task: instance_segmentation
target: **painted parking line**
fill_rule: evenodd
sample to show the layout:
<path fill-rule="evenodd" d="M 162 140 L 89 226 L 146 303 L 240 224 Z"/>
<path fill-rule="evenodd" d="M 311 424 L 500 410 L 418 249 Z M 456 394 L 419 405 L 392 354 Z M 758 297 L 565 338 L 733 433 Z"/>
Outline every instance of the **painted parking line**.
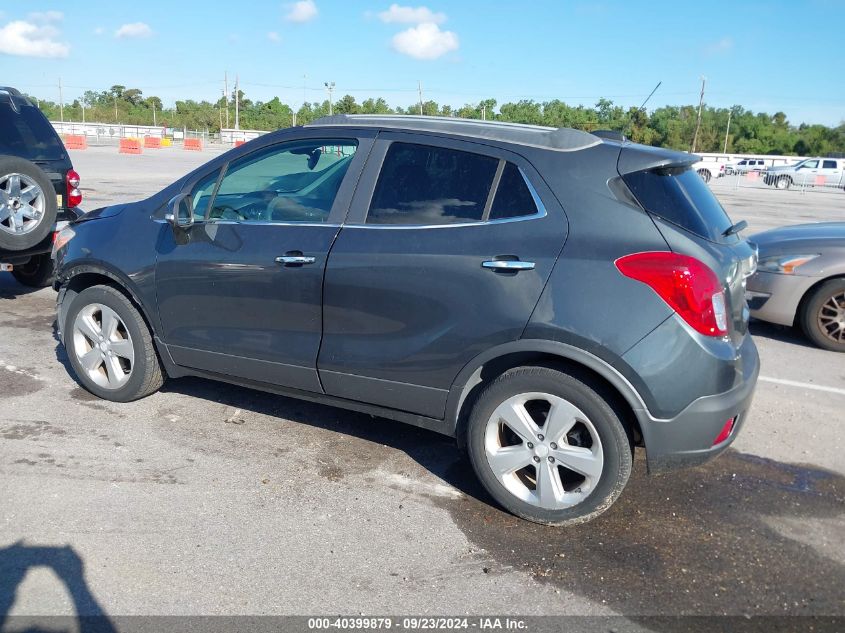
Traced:
<path fill-rule="evenodd" d="M 763 376 L 759 376 L 758 381 L 783 385 L 836 394 L 845 395 L 845 389 L 841 388 L 825 386 L 802 382 Z"/>

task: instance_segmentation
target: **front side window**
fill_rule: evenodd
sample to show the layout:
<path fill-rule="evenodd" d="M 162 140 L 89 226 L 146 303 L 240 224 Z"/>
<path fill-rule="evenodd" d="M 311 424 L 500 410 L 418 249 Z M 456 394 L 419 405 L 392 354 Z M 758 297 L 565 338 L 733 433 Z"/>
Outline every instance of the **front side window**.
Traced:
<path fill-rule="evenodd" d="M 433 225 L 482 221 L 489 193 L 499 162 L 496 158 L 443 147 L 394 142 L 387 151 L 369 209 L 367 223 L 380 224 Z"/>
<path fill-rule="evenodd" d="M 357 147 L 356 142 L 349 140 L 306 140 L 269 147 L 233 161 L 228 167 L 206 216 L 208 220 L 226 220 L 242 222 L 326 222 L 338 191 Z"/>
<path fill-rule="evenodd" d="M 204 219 L 208 210 L 209 205 L 220 173 L 218 169 L 205 177 L 196 184 L 192 192 L 191 197 L 194 219 L 195 221 Z"/>
<path fill-rule="evenodd" d="M 803 163 L 799 168 L 800 169 L 814 169 L 818 167 L 818 160 L 808 160 Z"/>

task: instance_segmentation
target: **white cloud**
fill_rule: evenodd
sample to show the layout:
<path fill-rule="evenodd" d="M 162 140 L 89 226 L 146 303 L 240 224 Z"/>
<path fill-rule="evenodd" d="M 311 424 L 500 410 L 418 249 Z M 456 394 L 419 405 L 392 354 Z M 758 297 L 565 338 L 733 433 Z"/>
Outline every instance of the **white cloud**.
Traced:
<path fill-rule="evenodd" d="M 734 43 L 732 39 L 728 37 L 723 37 L 723 38 L 708 45 L 705 49 L 705 53 L 709 55 L 716 55 L 730 52 L 734 48 Z"/>
<path fill-rule="evenodd" d="M 54 22 L 58 22 L 62 21 L 64 16 L 62 12 L 50 10 L 52 11 L 40 12 L 33 12 L 28 15 L 28 20 L 35 23 Z"/>
<path fill-rule="evenodd" d="M 96 27 L 93 32 L 96 35 L 102 35 L 105 31 L 106 30 L 102 27 Z"/>
<path fill-rule="evenodd" d="M 120 39 L 137 38 L 146 38 L 151 36 L 153 32 L 149 25 L 143 22 L 136 22 L 124 24 L 117 29 L 115 33 L 115 37 Z"/>
<path fill-rule="evenodd" d="M 37 20 L 33 21 L 15 20 L 0 28 L 0 53 L 21 56 L 51 58 L 67 57 L 70 49 L 68 45 L 57 40 L 61 32 L 54 26 L 45 22 L 55 20 L 44 20 L 44 16 L 36 15 Z"/>
<path fill-rule="evenodd" d="M 284 18 L 288 21 L 298 23 L 305 23 L 317 17 L 318 10 L 314 0 L 300 0 L 288 5 L 288 12 Z"/>
<path fill-rule="evenodd" d="M 378 16 L 381 21 L 387 23 L 407 23 L 414 24 L 429 23 L 440 24 L 446 21 L 446 14 L 439 12 L 434 12 L 427 7 L 423 6 L 417 7 L 401 6 L 394 3 L 385 11 L 379 13 Z"/>
<path fill-rule="evenodd" d="M 392 39 L 392 48 L 398 52 L 417 59 L 430 60 L 438 58 L 447 53 L 458 49 L 459 43 L 457 35 L 450 31 L 442 31 L 435 23 L 423 23 L 396 34 Z"/>
<path fill-rule="evenodd" d="M 268 40 L 274 43 L 279 43 L 281 42 L 281 38 L 277 32 L 272 31 L 267 33 L 267 36 Z"/>

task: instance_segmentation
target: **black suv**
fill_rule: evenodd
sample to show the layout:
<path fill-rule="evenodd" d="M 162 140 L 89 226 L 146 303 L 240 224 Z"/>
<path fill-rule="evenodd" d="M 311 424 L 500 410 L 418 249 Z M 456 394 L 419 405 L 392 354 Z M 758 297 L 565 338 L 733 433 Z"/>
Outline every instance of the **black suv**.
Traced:
<path fill-rule="evenodd" d="M 0 86 L 0 270 L 11 270 L 16 279 L 26 285 L 39 287 L 51 284 L 54 267 L 50 256 L 54 231 L 82 214 L 76 209 L 82 198 L 79 188 L 79 176 L 73 169 L 69 156 L 55 130 L 39 109 L 14 88 Z"/>
<path fill-rule="evenodd" d="M 620 494 L 630 475 L 634 445 L 644 445 L 650 471 L 700 462 L 727 448 L 747 415 L 758 373 L 758 355 L 748 331 L 744 284 L 756 265 L 755 254 L 697 174 L 689 169 L 697 157 L 572 130 L 438 118 L 338 116 L 263 136 L 217 158 L 144 201 L 108 207 L 88 214 L 57 237 L 58 325 L 74 371 L 87 390 L 110 401 L 128 401 L 154 393 L 166 377 L 201 376 L 375 414 L 457 437 L 490 495 L 511 512 L 533 521 L 563 525 L 587 520 L 607 509 Z"/>

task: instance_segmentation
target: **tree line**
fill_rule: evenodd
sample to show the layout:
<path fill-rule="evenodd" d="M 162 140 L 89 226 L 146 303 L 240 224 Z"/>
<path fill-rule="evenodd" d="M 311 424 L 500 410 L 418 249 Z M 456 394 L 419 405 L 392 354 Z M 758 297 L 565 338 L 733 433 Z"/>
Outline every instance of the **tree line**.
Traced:
<path fill-rule="evenodd" d="M 557 99 L 546 101 L 524 100 L 499 104 L 493 98 L 457 108 L 430 100 L 405 107 L 389 105 L 383 98 L 368 98 L 359 104 L 352 95 L 346 95 L 330 105 L 335 114 L 418 114 L 461 117 L 574 128 L 588 131 L 607 129 L 622 131 L 635 142 L 681 150 L 690 150 L 697 125 L 698 106 L 690 105 L 660 107 L 649 112 L 633 107 L 625 109 L 602 97 L 593 107 L 569 105 Z M 305 124 L 330 113 L 329 101 L 305 103 L 296 110 L 276 97 L 268 101 L 252 101 L 241 91 L 216 101 L 177 100 L 174 107 L 164 108 L 161 99 L 155 96 L 145 97 L 140 89 L 116 85 L 105 91 L 86 91 L 82 97 L 63 107 L 63 114 L 58 103 L 30 97 L 51 120 L 82 121 L 84 103 L 86 120 L 106 123 L 152 125 L 216 132 L 227 124 L 234 128 L 235 97 L 238 99 L 240 129 L 271 130 Z M 814 124 L 791 125 L 784 113 L 756 113 L 734 104 L 731 108 L 703 107 L 695 150 L 701 152 L 723 152 L 727 133 L 727 152 L 741 154 L 824 155 L 845 152 L 845 121 L 836 127 Z"/>

